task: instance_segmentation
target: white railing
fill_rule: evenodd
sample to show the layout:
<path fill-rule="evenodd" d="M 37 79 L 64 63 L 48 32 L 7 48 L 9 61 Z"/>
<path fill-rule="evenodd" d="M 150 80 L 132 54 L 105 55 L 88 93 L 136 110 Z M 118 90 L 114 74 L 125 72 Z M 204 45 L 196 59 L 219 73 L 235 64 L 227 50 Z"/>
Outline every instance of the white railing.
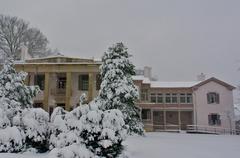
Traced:
<path fill-rule="evenodd" d="M 178 125 L 170 124 L 164 125 L 154 124 L 148 123 L 144 123 L 144 126 L 147 127 L 151 127 L 154 129 L 152 130 L 159 131 L 179 131 L 180 130 L 180 126 Z"/>
<path fill-rule="evenodd" d="M 211 126 L 194 125 L 187 125 L 187 132 L 192 133 L 202 133 L 217 134 L 232 134 L 236 135 L 235 134 L 239 135 L 240 134 L 240 130 L 236 130 L 232 129 L 219 127 Z"/>

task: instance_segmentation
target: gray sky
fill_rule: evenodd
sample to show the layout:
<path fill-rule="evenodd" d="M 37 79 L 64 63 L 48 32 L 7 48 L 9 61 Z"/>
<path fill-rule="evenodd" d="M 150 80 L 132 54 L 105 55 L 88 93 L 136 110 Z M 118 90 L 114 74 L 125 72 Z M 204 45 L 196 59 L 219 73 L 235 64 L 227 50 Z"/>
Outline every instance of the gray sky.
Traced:
<path fill-rule="evenodd" d="M 30 22 L 31 26 L 38 27 L 48 38 L 51 43 L 51 47 L 57 48 L 65 55 L 81 57 L 95 57 L 100 58 L 104 51 L 115 42 L 123 41 L 129 49 L 130 53 L 134 55 L 133 60 L 137 67 L 142 67 L 148 65 L 153 67 L 153 73 L 157 75 L 160 80 L 169 81 L 184 81 L 195 80 L 197 74 L 203 72 L 209 77 L 214 76 L 231 83 L 235 85 L 240 82 L 240 74 L 237 70 L 240 65 L 240 0 L 84 0 L 22 0 L 0 0 L 0 13 L 16 16 L 20 17 Z"/>

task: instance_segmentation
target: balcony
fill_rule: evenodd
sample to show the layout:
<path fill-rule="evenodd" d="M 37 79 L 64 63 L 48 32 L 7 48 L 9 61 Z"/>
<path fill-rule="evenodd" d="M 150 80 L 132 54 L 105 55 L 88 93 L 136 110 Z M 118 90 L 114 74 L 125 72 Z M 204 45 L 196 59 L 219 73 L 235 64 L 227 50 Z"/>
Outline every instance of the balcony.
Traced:
<path fill-rule="evenodd" d="M 55 88 L 57 89 L 51 89 L 50 91 L 51 95 L 56 96 L 65 96 L 66 94 L 66 89 L 61 89 Z"/>

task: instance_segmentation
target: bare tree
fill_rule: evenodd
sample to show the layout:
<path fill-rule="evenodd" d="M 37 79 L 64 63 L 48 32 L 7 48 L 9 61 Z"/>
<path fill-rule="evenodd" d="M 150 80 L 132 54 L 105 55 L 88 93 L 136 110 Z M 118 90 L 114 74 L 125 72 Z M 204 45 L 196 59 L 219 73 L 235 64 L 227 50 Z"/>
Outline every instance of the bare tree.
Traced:
<path fill-rule="evenodd" d="M 28 51 L 29 53 L 32 57 L 39 56 L 45 56 L 51 53 L 47 47 L 49 42 L 48 41 L 46 37 L 39 29 L 35 28 L 31 28 L 29 27 L 29 23 L 17 17 L 13 17 L 4 15 L 0 15 L 0 54 L 1 52 L 3 57 L 4 56 L 9 57 L 10 56 L 16 59 L 19 57 L 20 50 L 21 44 L 23 44 L 28 47 Z"/>
<path fill-rule="evenodd" d="M 11 56 L 15 58 L 16 58 L 16 54 L 17 52 L 20 48 L 22 41 L 23 43 L 24 33 L 25 35 L 28 29 L 28 23 L 27 23 L 21 19 L 19 19 L 16 17 L 12 17 L 8 16 L 0 15 L 0 49 L 3 54 L 8 57 Z"/>
<path fill-rule="evenodd" d="M 47 56 L 49 52 L 48 51 L 47 46 L 49 42 L 48 41 L 48 40 L 40 30 L 36 28 L 29 28 L 24 35 L 24 37 L 23 41 L 25 46 L 27 46 L 28 50 L 28 52 L 32 57 L 41 56 Z"/>

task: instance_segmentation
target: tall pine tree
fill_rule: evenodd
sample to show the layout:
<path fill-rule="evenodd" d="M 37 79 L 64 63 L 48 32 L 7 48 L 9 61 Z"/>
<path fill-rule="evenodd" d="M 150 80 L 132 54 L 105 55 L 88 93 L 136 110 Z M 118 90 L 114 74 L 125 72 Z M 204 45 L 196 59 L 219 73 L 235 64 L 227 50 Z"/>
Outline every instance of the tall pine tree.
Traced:
<path fill-rule="evenodd" d="M 39 91 L 39 90 L 38 86 L 26 86 L 24 83 L 24 81 L 27 75 L 27 73 L 23 72 L 16 72 L 15 68 L 14 67 L 14 61 L 11 59 L 7 59 L 4 64 L 2 69 L 0 72 L 0 98 L 4 97 L 4 98 L 8 99 L 13 102 L 13 101 L 17 104 L 22 108 L 31 107 L 33 102 L 33 96 L 34 98 Z"/>
<path fill-rule="evenodd" d="M 102 81 L 101 86 L 99 93 L 99 97 L 104 101 L 103 110 L 115 109 L 119 109 L 123 114 L 125 123 L 128 127 L 128 134 L 137 134 L 142 135 L 144 134 L 143 125 L 140 118 L 140 112 L 139 108 L 135 106 L 135 102 L 138 98 L 139 94 L 134 84 L 132 79 L 132 75 L 135 75 L 135 67 L 128 58 L 132 57 L 128 53 L 127 49 L 123 43 L 117 43 L 109 48 L 104 54 L 102 58 L 103 63 L 100 68 Z"/>

